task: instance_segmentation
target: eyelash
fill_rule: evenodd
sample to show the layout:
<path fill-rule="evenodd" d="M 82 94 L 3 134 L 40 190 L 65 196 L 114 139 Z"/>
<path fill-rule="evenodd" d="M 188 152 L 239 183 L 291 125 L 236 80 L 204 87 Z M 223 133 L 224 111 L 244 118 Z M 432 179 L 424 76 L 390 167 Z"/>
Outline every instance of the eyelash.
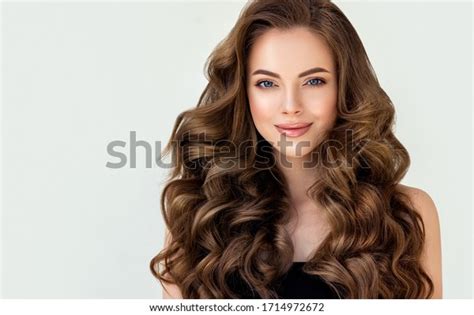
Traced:
<path fill-rule="evenodd" d="M 317 84 L 313 84 L 309 86 L 319 87 L 325 84 L 326 84 L 325 80 L 318 78 L 313 78 L 306 81 L 308 82 L 312 80 L 318 80 L 322 83 Z M 256 86 L 261 88 L 266 89 L 273 87 L 274 86 L 268 87 L 266 87 L 260 86 L 261 83 L 266 82 L 271 82 L 273 84 L 275 83 L 269 80 L 262 80 L 258 82 L 257 81 Z"/>

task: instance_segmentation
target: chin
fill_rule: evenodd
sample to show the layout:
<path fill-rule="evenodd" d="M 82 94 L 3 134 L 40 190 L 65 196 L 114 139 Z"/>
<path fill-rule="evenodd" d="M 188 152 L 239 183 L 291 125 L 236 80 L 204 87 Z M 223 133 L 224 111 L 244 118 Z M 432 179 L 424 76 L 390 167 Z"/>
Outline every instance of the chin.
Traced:
<path fill-rule="evenodd" d="M 296 146 L 294 147 L 286 147 L 285 153 L 276 148 L 274 149 L 275 154 L 278 154 L 289 159 L 298 159 L 307 158 L 312 151 L 314 151 L 314 147 L 304 147 L 297 151 Z"/>

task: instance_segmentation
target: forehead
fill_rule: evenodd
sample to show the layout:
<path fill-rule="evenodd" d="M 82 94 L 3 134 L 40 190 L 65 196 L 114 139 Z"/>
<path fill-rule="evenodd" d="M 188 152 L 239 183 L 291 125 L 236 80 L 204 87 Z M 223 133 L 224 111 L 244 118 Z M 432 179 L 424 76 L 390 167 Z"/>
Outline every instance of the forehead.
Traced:
<path fill-rule="evenodd" d="M 303 27 L 297 27 L 289 30 L 271 29 L 267 31 L 257 38 L 250 50 L 248 64 L 249 72 L 260 68 L 264 68 L 271 71 L 282 72 L 286 70 L 293 72 L 292 69 L 300 72 L 312 67 L 318 66 L 326 68 L 332 73 L 334 70 L 334 62 L 331 50 L 322 36 L 314 33 Z"/>

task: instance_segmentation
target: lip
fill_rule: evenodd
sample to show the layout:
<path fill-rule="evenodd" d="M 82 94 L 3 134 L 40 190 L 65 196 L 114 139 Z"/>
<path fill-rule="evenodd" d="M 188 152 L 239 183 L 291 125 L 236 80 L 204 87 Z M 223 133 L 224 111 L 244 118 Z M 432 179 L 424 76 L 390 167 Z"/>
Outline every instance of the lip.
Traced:
<path fill-rule="evenodd" d="M 293 124 L 281 124 L 275 125 L 276 129 L 282 134 L 284 134 L 288 137 L 299 137 L 305 134 L 310 128 L 312 124 L 313 123 L 297 123 Z"/>

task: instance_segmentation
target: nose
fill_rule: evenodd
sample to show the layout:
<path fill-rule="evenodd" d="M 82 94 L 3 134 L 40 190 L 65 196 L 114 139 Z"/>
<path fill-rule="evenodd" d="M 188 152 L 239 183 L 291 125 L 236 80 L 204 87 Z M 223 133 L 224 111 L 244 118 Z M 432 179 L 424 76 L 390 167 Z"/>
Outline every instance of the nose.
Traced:
<path fill-rule="evenodd" d="M 297 93 L 292 91 L 288 91 L 290 92 L 287 92 L 285 97 L 284 102 L 282 105 L 282 113 L 284 114 L 293 115 L 301 113 L 302 109 L 302 105 L 301 104 L 300 99 Z"/>

